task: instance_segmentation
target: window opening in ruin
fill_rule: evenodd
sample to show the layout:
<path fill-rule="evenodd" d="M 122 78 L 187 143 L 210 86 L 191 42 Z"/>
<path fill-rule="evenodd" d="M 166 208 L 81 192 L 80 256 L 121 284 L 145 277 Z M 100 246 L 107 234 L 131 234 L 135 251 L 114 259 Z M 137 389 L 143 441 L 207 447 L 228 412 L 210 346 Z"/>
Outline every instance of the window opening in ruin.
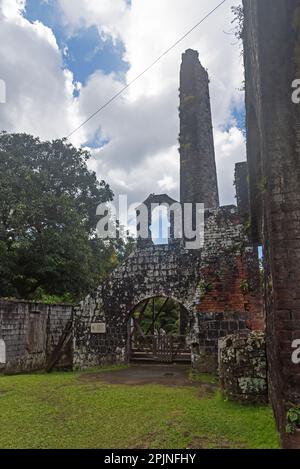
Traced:
<path fill-rule="evenodd" d="M 161 205 L 157 207 L 152 211 L 152 224 L 150 228 L 151 232 L 151 236 L 152 240 L 155 245 L 163 245 L 168 244 L 169 240 L 169 236 L 170 224 L 168 214 L 168 210 L 166 206 Z"/>

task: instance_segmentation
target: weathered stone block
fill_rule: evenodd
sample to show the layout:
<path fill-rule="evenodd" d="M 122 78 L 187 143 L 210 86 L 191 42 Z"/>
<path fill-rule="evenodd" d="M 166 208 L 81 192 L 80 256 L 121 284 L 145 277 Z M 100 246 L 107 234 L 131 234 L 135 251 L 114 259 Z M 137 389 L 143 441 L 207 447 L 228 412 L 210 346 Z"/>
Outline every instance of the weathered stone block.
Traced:
<path fill-rule="evenodd" d="M 231 335 L 219 340 L 219 372 L 222 389 L 225 395 L 234 400 L 247 403 L 266 403 L 268 399 L 267 382 L 266 353 L 265 337 L 264 332 L 253 332 Z"/>

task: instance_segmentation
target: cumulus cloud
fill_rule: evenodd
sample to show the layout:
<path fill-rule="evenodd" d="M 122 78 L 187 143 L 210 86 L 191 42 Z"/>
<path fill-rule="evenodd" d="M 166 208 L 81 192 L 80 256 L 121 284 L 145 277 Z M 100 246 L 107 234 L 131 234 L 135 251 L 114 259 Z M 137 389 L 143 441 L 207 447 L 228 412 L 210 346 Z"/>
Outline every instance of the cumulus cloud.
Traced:
<path fill-rule="evenodd" d="M 243 137 L 241 133 L 232 122 L 233 109 L 242 107 L 244 94 L 238 91 L 243 80 L 242 63 L 238 47 L 233 45 L 234 37 L 228 34 L 232 27 L 230 5 L 239 4 L 239 0 L 232 0 L 229 5 L 223 6 L 196 31 L 130 88 L 123 96 L 114 102 L 72 137 L 72 141 L 76 146 L 93 142 L 91 166 L 101 178 L 105 178 L 116 194 L 128 192 L 130 201 L 144 200 L 150 192 L 168 192 L 173 198 L 178 198 L 179 184 L 179 155 L 177 149 L 177 139 L 179 130 L 178 105 L 179 69 L 182 51 L 190 47 L 198 50 L 202 64 L 208 69 L 211 81 L 210 86 L 221 202 L 225 204 L 234 202 L 233 177 L 234 162 L 245 159 L 245 147 Z M 61 137 L 67 134 L 124 86 L 114 74 L 106 75 L 99 70 L 88 78 L 84 86 L 74 84 L 72 71 L 63 69 L 62 58 L 64 51 L 60 51 L 52 30 L 38 22 L 32 24 L 20 15 L 26 3 L 21 0 L 0 0 L 1 17 L 0 42 L 1 77 L 7 82 L 9 101 L 7 105 L 1 108 L 0 126 L 10 131 L 26 131 L 45 138 Z M 72 36 L 85 27 L 96 26 L 103 41 L 107 38 L 120 39 L 125 47 L 124 60 L 130 64 L 126 79 L 128 83 L 209 11 L 214 6 L 210 0 L 132 0 L 131 5 L 123 0 L 58 0 L 66 28 Z M 95 136 L 100 136 L 101 145 L 95 149 Z M 73 97 L 74 87 L 81 92 L 77 98 Z"/>
<path fill-rule="evenodd" d="M 222 132 L 220 131 L 215 132 L 215 139 L 216 157 L 218 176 L 219 190 L 222 204 L 228 205 L 236 203 L 235 198 L 234 175 L 235 163 L 247 160 L 246 159 L 246 151 L 244 137 L 241 131 L 236 127 L 232 127 L 227 131 Z"/>
<path fill-rule="evenodd" d="M 13 18 L 18 19 L 20 15 L 21 12 L 24 11 L 25 5 L 26 0 L 1 0 L 0 3 L 0 10 L 3 16 L 7 18 Z"/>
<path fill-rule="evenodd" d="M 114 185 L 115 193 L 128 195 L 129 203 L 139 203 L 144 200 L 149 194 L 154 192 L 159 193 L 167 193 L 178 201 L 179 193 L 178 179 L 179 169 L 179 157 L 176 146 L 169 148 L 165 151 L 152 154 L 143 160 L 143 164 L 134 165 L 130 168 L 125 167 L 123 168 L 119 165 L 115 167 L 113 166 L 106 168 L 101 163 L 101 157 L 99 158 L 99 150 L 93 150 L 94 159 L 91 163 L 91 167 L 96 171 L 100 169 L 100 174 L 106 172 L 108 180 L 114 180 Z M 100 154 L 106 151 L 100 150 Z"/>
<path fill-rule="evenodd" d="M 71 72 L 63 69 L 62 57 L 52 30 L 39 22 L 31 23 L 21 15 L 25 2 L 10 0 L 0 0 L 0 61 L 1 65 L 0 78 L 5 81 L 7 93 L 7 103 L 1 106 L 0 113 L 0 125 L 1 129 L 12 132 L 25 132 L 37 135 L 44 139 L 61 137 L 65 135 L 79 122 L 76 109 L 77 105 L 73 98 L 73 77 Z"/>
<path fill-rule="evenodd" d="M 128 9 L 128 5 L 126 0 L 76 0 L 59 0 L 60 6 L 64 14 L 65 19 L 65 23 L 70 33 L 76 32 L 76 29 L 80 29 L 83 27 L 97 26 L 103 39 L 106 37 L 112 37 L 114 40 L 120 37 L 123 21 Z"/>
<path fill-rule="evenodd" d="M 117 193 L 123 188 L 128 187 L 129 191 L 137 185 L 133 179 L 137 171 L 146 171 L 143 179 L 151 180 L 153 192 L 158 192 L 169 189 L 161 180 L 168 181 L 168 165 L 170 152 L 178 164 L 178 154 L 174 146 L 177 140 L 179 123 L 177 107 L 178 103 L 179 70 L 182 51 L 190 47 L 198 50 L 202 64 L 208 69 L 211 82 L 210 86 L 221 202 L 222 203 L 234 203 L 233 176 L 234 162 L 244 158 L 244 140 L 233 122 L 231 132 L 223 131 L 232 120 L 232 110 L 243 106 L 243 93 L 239 92 L 243 78 L 242 62 L 239 48 L 234 44 L 235 40 L 234 36 L 229 34 L 232 29 L 232 14 L 229 6 L 220 9 L 178 47 L 169 54 L 129 89 L 126 94 L 88 124 L 85 130 L 89 139 L 100 129 L 110 141 L 102 150 L 95 154 L 95 167 L 98 172 L 104 174 Z M 133 0 L 130 9 L 119 9 L 123 16 L 119 17 L 115 27 L 125 46 L 124 60 L 128 61 L 130 68 L 127 74 L 127 83 L 134 78 L 212 8 L 212 1 L 178 0 Z M 82 90 L 80 101 L 81 114 L 87 116 L 95 110 L 95 103 L 102 103 L 122 86 L 113 76 L 106 77 L 97 72 Z M 85 2 L 80 2 L 81 8 L 77 20 L 72 10 L 64 8 L 65 14 L 74 26 L 82 24 L 83 18 L 90 24 L 97 24 L 98 28 L 105 30 L 104 24 L 97 20 L 103 13 L 103 2 L 91 2 L 88 9 L 83 8 Z M 166 173 L 158 179 L 155 176 L 155 156 L 158 152 Z M 107 29 L 111 28 L 114 16 L 114 12 L 107 16 Z M 178 188 L 179 176 L 178 172 L 170 176 Z M 220 142 L 223 136 L 227 136 L 226 152 Z M 65 7 L 69 0 L 60 0 L 61 6 Z M 239 140 L 233 139 L 231 135 L 239 135 Z M 238 5 L 240 1 L 232 1 L 232 5 Z M 149 157 L 154 162 L 148 165 Z M 144 188 L 145 196 L 147 184 Z"/>

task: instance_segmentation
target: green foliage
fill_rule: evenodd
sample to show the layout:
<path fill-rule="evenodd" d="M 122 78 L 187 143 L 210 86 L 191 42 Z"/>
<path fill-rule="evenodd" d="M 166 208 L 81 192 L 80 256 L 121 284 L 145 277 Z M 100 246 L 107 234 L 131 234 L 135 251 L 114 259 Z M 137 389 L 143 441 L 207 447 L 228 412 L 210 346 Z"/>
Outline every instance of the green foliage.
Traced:
<path fill-rule="evenodd" d="M 251 234 L 252 227 L 251 223 L 251 219 L 249 218 L 246 220 L 245 221 L 243 225 L 243 234 L 246 236 L 250 236 Z"/>
<path fill-rule="evenodd" d="M 165 305 L 166 298 L 158 297 L 154 299 L 154 316 L 158 316 L 153 326 L 153 299 L 150 300 L 144 312 L 143 311 L 143 316 L 140 322 L 140 326 L 144 333 L 152 335 L 154 329 L 158 330 L 162 329 L 168 334 L 175 334 L 175 335 L 180 333 L 180 304 L 170 298 Z M 134 311 L 133 315 L 137 320 L 140 316 L 140 313 L 143 308 L 144 302 Z M 157 313 L 161 310 L 160 314 Z"/>
<path fill-rule="evenodd" d="M 186 151 L 186 152 L 190 150 L 192 148 L 192 144 L 190 143 L 185 143 L 181 145 L 181 150 Z"/>
<path fill-rule="evenodd" d="M 234 19 L 232 20 L 232 24 L 234 24 L 234 33 L 235 37 L 239 40 L 242 40 L 244 35 L 244 9 L 242 5 L 237 5 L 239 6 L 233 6 L 232 5 L 231 10 L 234 16 Z"/>
<path fill-rule="evenodd" d="M 232 33 L 236 39 L 239 46 L 241 50 L 241 55 L 243 58 L 244 52 L 243 42 L 244 38 L 244 19 L 245 21 L 244 9 L 243 5 L 239 5 L 237 6 L 232 6 L 231 9 L 232 12 L 234 17 L 231 23 L 233 25 L 233 29 Z M 239 90 L 240 91 L 244 92 L 245 90 L 246 84 L 245 79 L 244 79 Z M 243 132 L 244 138 L 246 137 L 245 132 L 244 130 Z M 243 118 L 246 119 L 246 116 Z"/>
<path fill-rule="evenodd" d="M 266 193 L 268 186 L 267 182 L 267 178 L 266 177 L 262 177 L 258 182 L 257 185 L 258 189 L 261 193 L 262 194 Z"/>
<path fill-rule="evenodd" d="M 194 104 L 196 102 L 197 98 L 197 97 L 192 95 L 188 95 L 183 98 L 183 104 L 184 106 Z"/>
<path fill-rule="evenodd" d="M 286 432 L 290 434 L 294 434 L 297 429 L 300 429 L 300 406 L 296 406 L 298 407 L 293 407 L 288 410 L 287 415 L 287 419 Z"/>
<path fill-rule="evenodd" d="M 250 289 L 249 284 L 247 280 L 242 280 L 244 281 L 241 281 L 240 287 L 241 291 L 244 295 L 249 293 Z"/>
<path fill-rule="evenodd" d="M 263 258 L 259 258 L 259 279 L 260 287 L 263 289 L 265 285 L 265 262 Z"/>
<path fill-rule="evenodd" d="M 46 304 L 73 304 L 77 302 L 77 298 L 73 296 L 69 293 L 65 293 L 65 294 L 60 296 L 56 295 L 50 295 L 45 292 L 41 287 L 38 287 L 32 296 L 32 300 L 38 302 Z"/>
<path fill-rule="evenodd" d="M 193 370 L 191 370 L 189 374 L 189 377 L 191 381 L 200 382 L 200 383 L 209 384 L 217 384 L 218 382 L 218 377 L 215 375 L 207 373 L 200 373 Z"/>
<path fill-rule="evenodd" d="M 24 134 L 14 134 L 0 133 L 0 296 L 41 300 L 53 297 L 79 299 L 98 283 L 121 259 L 127 249 L 121 239 L 106 244 L 94 236 L 97 222 L 96 209 L 99 203 L 112 201 L 113 193 L 104 181 L 98 181 L 95 173 L 89 170 L 87 164 L 90 157 L 88 152 L 75 148 L 64 140 L 56 140 L 52 142 L 42 142 L 37 138 Z"/>
<path fill-rule="evenodd" d="M 247 406 L 225 401 L 219 393 L 201 397 L 201 384 L 193 383 L 189 386 L 180 387 L 174 386 L 109 384 L 101 380 L 101 371 L 97 375 L 94 371 L 89 382 L 87 373 L 58 373 L 0 377 L 0 428 L 5 430 L 0 433 L 0 447 L 4 449 L 11 448 L 95 448 L 138 448 L 185 449 L 189 447 L 219 448 L 223 446 L 230 448 L 278 448 L 279 444 L 271 408 L 267 406 Z"/>
<path fill-rule="evenodd" d="M 200 291 L 200 298 L 203 299 L 204 299 L 207 294 L 213 290 L 213 286 L 211 283 L 204 280 L 201 280 L 199 283 L 198 287 Z"/>

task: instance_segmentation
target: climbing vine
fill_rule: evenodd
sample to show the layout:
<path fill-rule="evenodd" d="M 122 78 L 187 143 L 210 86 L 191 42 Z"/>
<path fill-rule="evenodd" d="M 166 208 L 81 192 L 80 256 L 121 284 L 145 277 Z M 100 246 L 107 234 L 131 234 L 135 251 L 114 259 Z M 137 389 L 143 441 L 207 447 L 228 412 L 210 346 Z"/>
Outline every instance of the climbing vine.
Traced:
<path fill-rule="evenodd" d="M 238 5 L 240 6 L 233 6 L 232 5 L 231 10 L 234 16 L 234 18 L 231 23 L 234 25 L 234 34 L 235 36 L 239 41 L 243 39 L 244 33 L 244 10 L 242 5 Z"/>
<path fill-rule="evenodd" d="M 240 287 L 241 291 L 244 295 L 249 293 L 250 289 L 249 284 L 247 280 L 243 280 L 240 285 Z"/>
<path fill-rule="evenodd" d="M 202 280 L 199 282 L 198 289 L 199 287 L 200 297 L 202 299 L 204 299 L 207 294 L 213 290 L 213 285 L 209 282 L 204 281 L 206 280 Z"/>
<path fill-rule="evenodd" d="M 296 406 L 298 407 L 293 407 L 288 410 L 287 415 L 287 419 L 286 432 L 290 434 L 295 433 L 296 429 L 300 429 L 300 406 Z"/>

